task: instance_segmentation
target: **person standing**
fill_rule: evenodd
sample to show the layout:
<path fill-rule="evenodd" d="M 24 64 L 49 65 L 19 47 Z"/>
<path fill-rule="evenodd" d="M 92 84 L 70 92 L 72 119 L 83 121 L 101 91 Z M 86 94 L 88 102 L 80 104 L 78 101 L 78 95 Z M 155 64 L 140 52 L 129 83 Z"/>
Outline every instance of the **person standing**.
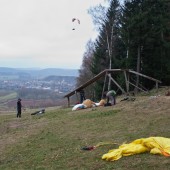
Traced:
<path fill-rule="evenodd" d="M 21 99 L 19 98 L 17 102 L 17 119 L 18 117 L 21 118 L 21 107 L 22 109 Z"/>
<path fill-rule="evenodd" d="M 109 90 L 111 91 L 108 91 L 106 95 L 107 99 L 107 104 L 108 104 L 110 100 L 111 104 L 111 105 L 115 105 L 116 103 L 116 92 L 113 90 Z"/>
<path fill-rule="evenodd" d="M 86 98 L 85 97 L 85 93 L 83 89 L 81 89 L 79 93 L 80 93 L 80 103 L 84 103 L 83 102 Z"/>

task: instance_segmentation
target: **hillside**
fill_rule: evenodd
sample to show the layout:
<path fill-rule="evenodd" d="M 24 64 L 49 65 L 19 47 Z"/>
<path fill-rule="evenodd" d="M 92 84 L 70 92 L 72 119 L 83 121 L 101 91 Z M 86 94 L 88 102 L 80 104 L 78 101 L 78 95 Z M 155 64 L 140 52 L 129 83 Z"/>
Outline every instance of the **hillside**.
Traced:
<path fill-rule="evenodd" d="M 40 69 L 30 68 L 24 69 L 18 68 L 14 68 L 0 67 L 0 79 L 3 79 L 8 76 L 8 77 L 16 79 L 17 78 L 45 78 L 45 77 L 53 75 L 58 76 L 73 76 L 77 77 L 78 75 L 78 70 L 76 69 L 70 69 L 54 68 Z"/>
<path fill-rule="evenodd" d="M 152 169 L 157 170 L 168 170 L 170 166 L 170 158 L 158 155 L 154 155 L 147 153 L 124 157 L 114 162 L 108 162 L 101 159 L 102 155 L 106 153 L 111 149 L 118 148 L 118 145 L 108 145 L 102 146 L 92 151 L 83 151 L 80 149 L 84 146 L 93 146 L 100 142 L 106 142 L 111 141 L 120 144 L 126 142 L 128 143 L 136 139 L 145 138 L 152 136 L 160 136 L 170 138 L 170 96 L 165 96 L 165 94 L 170 88 L 170 87 L 159 89 L 158 93 L 154 90 L 147 95 L 141 94 L 137 96 L 135 101 L 119 101 L 124 97 L 120 96 L 117 99 L 117 104 L 113 107 L 98 107 L 91 109 L 86 109 L 78 111 L 71 111 L 72 108 L 47 108 L 44 115 L 31 116 L 30 114 L 34 110 L 28 110 L 23 112 L 21 120 L 16 118 L 14 113 L 4 114 L 0 114 L 0 132 L 1 136 L 0 141 L 0 169 L 13 169 L 21 170 L 26 169 L 39 169 L 76 170 L 74 169 L 83 170 L 114 170 L 112 169 L 121 170 L 148 170 Z"/>

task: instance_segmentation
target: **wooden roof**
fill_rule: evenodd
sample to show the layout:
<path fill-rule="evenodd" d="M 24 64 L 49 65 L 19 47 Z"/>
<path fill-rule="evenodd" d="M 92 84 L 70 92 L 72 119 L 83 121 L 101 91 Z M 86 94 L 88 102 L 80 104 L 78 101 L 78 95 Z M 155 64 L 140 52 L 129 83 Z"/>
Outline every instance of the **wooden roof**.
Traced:
<path fill-rule="evenodd" d="M 65 95 L 64 98 L 66 97 L 68 98 L 73 95 L 77 92 L 78 92 L 88 86 L 96 81 L 107 74 L 115 72 L 121 72 L 125 71 L 130 73 L 137 74 L 140 76 L 141 76 L 156 82 L 160 83 L 162 82 L 158 80 L 153 78 L 140 73 L 134 71 L 129 69 L 105 69 L 105 70 L 101 72 L 93 78 L 88 81 L 82 85 L 78 87 L 71 92 Z"/>
<path fill-rule="evenodd" d="M 73 95 L 77 92 L 78 92 L 88 86 L 96 81 L 102 77 L 106 74 L 114 72 L 125 71 L 122 69 L 105 69 L 105 70 L 101 72 L 93 78 L 88 81 L 82 85 L 78 87 L 71 92 L 65 95 L 64 97 L 69 97 Z"/>

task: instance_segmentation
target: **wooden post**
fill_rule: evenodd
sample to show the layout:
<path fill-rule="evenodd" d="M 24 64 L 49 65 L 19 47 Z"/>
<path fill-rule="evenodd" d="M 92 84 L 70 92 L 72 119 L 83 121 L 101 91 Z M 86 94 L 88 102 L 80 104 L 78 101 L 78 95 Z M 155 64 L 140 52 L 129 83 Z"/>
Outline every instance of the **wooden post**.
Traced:
<path fill-rule="evenodd" d="M 105 88 L 107 75 L 108 73 L 106 71 L 105 78 L 103 88 L 101 100 L 103 97 L 103 96 Z"/>
<path fill-rule="evenodd" d="M 120 85 L 112 78 L 110 74 L 108 74 L 109 78 L 117 85 L 122 92 L 123 93 L 125 94 L 126 92 L 125 93 L 124 89 L 122 89 Z"/>
<path fill-rule="evenodd" d="M 124 73 L 126 86 L 127 93 L 129 93 L 129 73 L 127 78 L 127 73 L 124 69 Z"/>
<path fill-rule="evenodd" d="M 129 71 L 130 73 L 137 74 L 138 75 L 146 78 L 159 83 L 163 83 L 162 82 L 158 80 L 153 78 L 140 73 L 130 70 Z"/>
<path fill-rule="evenodd" d="M 68 101 L 68 107 L 70 107 L 70 99 L 71 98 L 67 97 Z"/>
<path fill-rule="evenodd" d="M 156 89 L 158 92 L 158 81 L 156 81 Z"/>
<path fill-rule="evenodd" d="M 129 82 L 131 85 L 144 92 L 148 92 L 146 91 L 145 91 L 137 86 L 130 82 Z"/>

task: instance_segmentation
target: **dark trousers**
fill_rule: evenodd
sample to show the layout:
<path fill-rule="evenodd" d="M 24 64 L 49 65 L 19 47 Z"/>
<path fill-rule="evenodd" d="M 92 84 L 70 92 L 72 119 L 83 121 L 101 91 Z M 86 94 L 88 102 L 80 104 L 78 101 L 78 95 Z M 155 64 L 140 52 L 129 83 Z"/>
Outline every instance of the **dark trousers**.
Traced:
<path fill-rule="evenodd" d="M 80 95 L 80 103 L 81 103 L 85 100 L 85 96 L 84 95 Z"/>
<path fill-rule="evenodd" d="M 17 113 L 17 119 L 18 117 L 21 118 L 21 110 L 18 110 Z"/>
<path fill-rule="evenodd" d="M 111 105 L 115 105 L 116 103 L 116 97 L 114 96 L 110 96 L 108 97 L 107 98 L 107 102 L 108 104 L 110 100 L 111 104 Z"/>

